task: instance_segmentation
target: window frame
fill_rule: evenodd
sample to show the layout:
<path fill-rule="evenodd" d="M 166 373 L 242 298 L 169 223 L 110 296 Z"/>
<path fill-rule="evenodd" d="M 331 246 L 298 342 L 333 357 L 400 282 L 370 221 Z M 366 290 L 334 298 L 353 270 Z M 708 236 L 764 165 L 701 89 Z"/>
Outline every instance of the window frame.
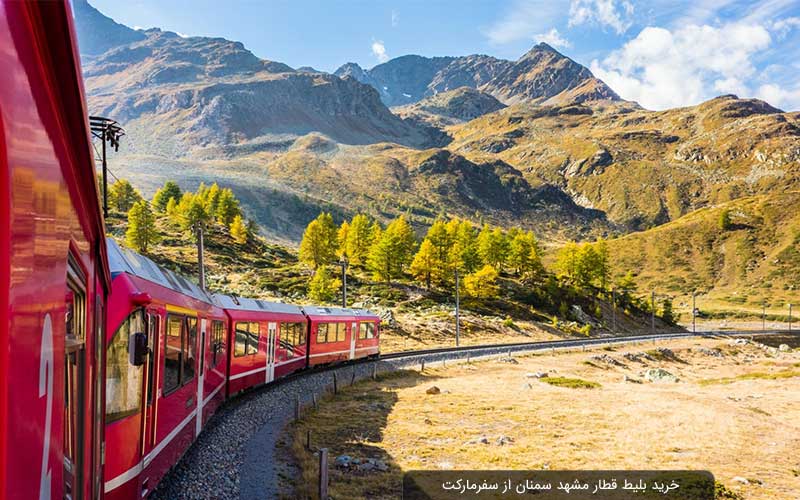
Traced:
<path fill-rule="evenodd" d="M 106 345 L 105 376 L 106 386 L 108 382 L 109 365 L 108 358 L 109 351 L 108 346 L 111 346 L 117 339 L 123 326 L 130 321 L 133 316 L 137 314 L 141 314 L 141 319 L 146 332 L 149 327 L 147 320 L 148 314 L 143 307 L 139 307 L 130 312 L 117 328 L 109 341 Z M 128 410 L 124 412 L 118 412 L 111 414 L 108 413 L 108 404 L 109 398 L 106 396 L 106 405 L 104 409 L 104 421 L 106 425 L 110 424 L 129 417 L 141 412 L 144 396 L 141 392 L 145 387 L 140 387 L 139 402 L 136 408 Z M 126 354 L 126 363 L 130 366 L 130 332 L 129 330 L 128 346 Z M 134 367 L 139 369 L 144 370 L 144 367 Z M 144 380 L 139 380 L 141 386 Z M 107 388 L 106 395 L 108 396 Z"/>
<path fill-rule="evenodd" d="M 163 372 L 162 387 L 162 397 L 165 397 L 177 391 L 196 378 L 197 374 L 197 366 L 192 366 L 191 377 L 185 377 L 184 374 L 187 357 L 190 348 L 189 341 L 193 335 L 194 345 L 194 352 L 191 358 L 192 365 L 196 365 L 198 356 L 197 347 L 198 327 L 199 321 L 197 316 L 178 313 L 168 311 L 166 316 Z M 167 379 L 166 374 L 167 345 L 169 334 L 169 322 L 172 317 L 180 319 L 181 328 L 180 341 L 181 346 L 179 355 L 178 370 L 178 381 L 176 386 L 167 390 L 165 384 Z M 190 320 L 194 320 L 194 334 L 190 335 L 190 328 L 189 324 Z"/>
<path fill-rule="evenodd" d="M 218 357 L 224 349 L 224 343 L 225 321 L 217 319 L 212 319 L 211 322 L 212 339 L 213 361 L 213 366 L 218 365 Z"/>
<path fill-rule="evenodd" d="M 234 321 L 234 357 L 240 358 L 257 354 L 259 352 L 258 347 L 260 340 L 260 322 L 256 321 Z M 237 334 L 240 325 L 247 325 L 247 329 L 241 331 L 246 333 L 244 344 L 244 353 L 240 354 L 237 354 L 236 349 L 236 344 L 238 343 Z M 255 327 L 255 332 L 252 331 L 253 324 Z M 255 334 L 255 338 L 251 335 Z M 253 350 L 251 353 L 251 346 Z"/>

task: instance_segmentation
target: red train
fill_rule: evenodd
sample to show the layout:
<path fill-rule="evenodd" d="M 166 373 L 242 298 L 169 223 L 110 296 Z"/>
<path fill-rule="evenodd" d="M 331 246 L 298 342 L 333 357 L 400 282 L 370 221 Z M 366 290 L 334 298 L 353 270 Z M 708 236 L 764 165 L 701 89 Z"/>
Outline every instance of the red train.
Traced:
<path fill-rule="evenodd" d="M 105 297 L 111 280 L 106 264 L 103 220 L 101 215 L 79 61 L 69 5 L 62 2 L 28 2 L 0 1 L 0 212 L 0 500 L 43 498 L 97 498 L 102 496 L 102 475 L 104 399 L 103 346 Z"/>
<path fill-rule="evenodd" d="M 147 258 L 108 241 L 108 255 L 112 278 L 108 317 L 106 373 L 106 434 L 105 493 L 108 498 L 140 498 L 147 495 L 187 449 L 222 402 L 241 391 L 264 384 L 311 366 L 379 355 L 379 317 L 364 310 L 318 307 L 306 307 L 247 298 L 209 294 L 181 276 L 159 267 Z"/>
<path fill-rule="evenodd" d="M 241 298 L 209 295 L 182 277 L 158 268 L 148 259 L 106 243 L 80 69 L 70 5 L 62 1 L 33 2 L 0 0 L 0 251 L 0 500 L 66 498 L 140 498 L 147 494 L 187 449 L 222 402 L 233 394 L 312 365 L 378 354 L 379 318 L 364 311 L 300 307 Z M 107 251 L 113 252 L 113 275 L 109 268 Z"/>

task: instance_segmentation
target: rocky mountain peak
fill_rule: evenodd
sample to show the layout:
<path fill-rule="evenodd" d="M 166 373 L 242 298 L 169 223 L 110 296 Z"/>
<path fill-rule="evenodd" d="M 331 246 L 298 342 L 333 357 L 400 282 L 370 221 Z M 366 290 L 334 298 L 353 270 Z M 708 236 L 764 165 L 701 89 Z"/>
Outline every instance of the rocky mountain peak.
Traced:
<path fill-rule="evenodd" d="M 79 49 L 81 54 L 91 56 L 101 54 L 113 47 L 131 43 L 145 39 L 145 34 L 118 23 L 106 16 L 89 4 L 87 0 L 76 0 L 72 3 L 76 29 L 79 42 Z"/>

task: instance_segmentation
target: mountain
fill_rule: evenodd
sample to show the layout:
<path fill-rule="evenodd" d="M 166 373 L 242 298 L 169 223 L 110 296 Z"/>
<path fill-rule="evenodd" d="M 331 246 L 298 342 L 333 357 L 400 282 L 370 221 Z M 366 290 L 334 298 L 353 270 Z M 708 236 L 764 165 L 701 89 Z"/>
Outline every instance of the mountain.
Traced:
<path fill-rule="evenodd" d="M 601 211 L 613 222 L 633 232 L 668 222 L 698 209 L 748 196 L 800 189 L 800 113 L 784 113 L 762 101 L 727 95 L 690 107 L 654 112 L 623 102 L 607 102 L 601 105 L 533 106 L 526 104 L 512 106 L 447 129 L 454 141 L 447 148 L 475 162 L 503 161 L 519 170 L 532 186 L 546 184 L 560 187 L 580 205 Z"/>
<path fill-rule="evenodd" d="M 489 94 L 464 86 L 451 91 L 442 92 L 425 98 L 411 105 L 393 108 L 393 112 L 402 118 L 431 125 L 440 128 L 450 125 L 466 122 L 488 113 L 502 109 L 506 106 Z"/>
<path fill-rule="evenodd" d="M 796 300 L 800 284 L 800 211 L 793 208 L 800 205 L 800 191 L 788 191 L 744 197 L 717 206 L 700 209 L 661 226 L 608 241 L 614 268 L 620 270 L 635 270 L 637 282 L 641 290 L 656 290 L 661 293 L 680 297 L 679 304 L 686 313 L 691 310 L 691 292 L 699 293 L 697 304 L 702 311 L 733 316 L 758 317 L 765 302 L 772 313 L 786 314 L 786 304 Z M 720 222 L 723 213 L 728 214 L 729 224 L 723 228 Z"/>
<path fill-rule="evenodd" d="M 111 48 L 138 41 L 143 40 L 145 35 L 124 25 L 117 23 L 112 19 L 102 14 L 85 0 L 74 0 L 72 4 L 76 30 L 79 41 L 79 49 L 81 54 L 90 56 L 100 54 Z"/>
<path fill-rule="evenodd" d="M 505 104 L 511 104 L 524 101 L 533 103 L 560 104 L 602 100 L 620 100 L 619 96 L 604 83 L 593 76 L 587 68 L 564 56 L 545 43 L 539 43 L 515 62 L 484 55 L 474 55 L 458 57 L 438 57 L 430 58 L 414 55 L 398 57 L 366 71 L 355 63 L 347 63 L 334 72 L 337 76 L 350 76 L 377 89 L 386 106 L 397 106 L 410 104 L 439 93 L 465 86 L 490 94 Z"/>
<path fill-rule="evenodd" d="M 153 128 L 153 134 L 174 151 L 190 151 L 193 147 L 247 145 L 269 142 L 275 136 L 299 136 L 313 131 L 323 133 L 342 143 L 363 144 L 386 141 L 412 145 L 424 145 L 431 142 L 432 132 L 405 122 L 390 112 L 381 102 L 375 90 L 352 79 L 342 79 L 328 74 L 294 70 L 285 64 L 258 59 L 240 43 L 218 38 L 194 37 L 184 38 L 174 33 L 153 29 L 144 32 L 143 40 L 111 49 L 87 62 L 83 67 L 91 112 L 129 124 L 143 121 Z"/>

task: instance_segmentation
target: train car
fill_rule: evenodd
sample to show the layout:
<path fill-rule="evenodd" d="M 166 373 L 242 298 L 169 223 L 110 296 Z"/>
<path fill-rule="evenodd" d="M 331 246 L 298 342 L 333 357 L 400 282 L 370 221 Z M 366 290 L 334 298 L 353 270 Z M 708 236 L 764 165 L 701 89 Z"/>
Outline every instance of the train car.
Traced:
<path fill-rule="evenodd" d="M 189 447 L 217 408 L 224 401 L 227 376 L 227 340 L 228 320 L 224 311 L 214 303 L 207 293 L 181 276 L 159 267 L 149 259 L 129 250 L 121 248 L 112 240 L 108 240 L 108 253 L 113 285 L 108 300 L 105 431 L 106 435 L 105 492 L 107 498 L 141 498 L 147 495 Z"/>
<path fill-rule="evenodd" d="M 102 497 L 103 397 L 103 340 L 104 306 L 110 279 L 105 254 L 103 219 L 101 215 L 84 94 L 70 6 L 62 2 L 34 2 L 0 1 L 0 226 L 0 499 L 95 498 Z"/>
<path fill-rule="evenodd" d="M 307 366 L 307 320 L 299 306 L 248 298 L 222 295 L 214 295 L 214 302 L 225 310 L 229 321 L 229 370 L 228 395 L 236 394 L 246 389 L 270 382 Z"/>
<path fill-rule="evenodd" d="M 379 328 L 380 318 L 375 314 L 365 310 L 328 307 L 307 306 L 302 309 L 309 320 L 309 366 L 321 365 L 370 356 L 377 356 L 379 352 Z"/>

